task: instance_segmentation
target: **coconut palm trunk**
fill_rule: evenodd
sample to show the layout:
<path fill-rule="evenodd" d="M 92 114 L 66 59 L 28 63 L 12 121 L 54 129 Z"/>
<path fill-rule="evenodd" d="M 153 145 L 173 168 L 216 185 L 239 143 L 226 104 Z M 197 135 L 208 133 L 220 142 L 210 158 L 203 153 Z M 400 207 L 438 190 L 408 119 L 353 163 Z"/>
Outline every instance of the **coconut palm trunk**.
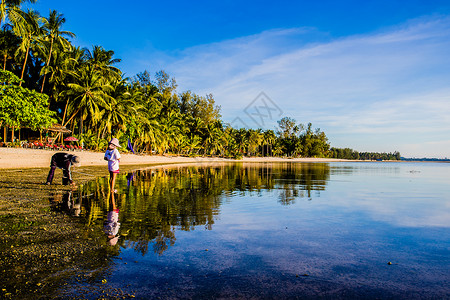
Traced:
<path fill-rule="evenodd" d="M 49 53 L 48 59 L 46 63 L 46 66 L 49 66 L 51 58 L 52 51 L 53 47 L 53 39 L 52 37 L 51 41 Z M 43 93 L 47 73 L 45 73 L 43 79 L 42 85 L 41 87 L 41 91 L 39 92 Z"/>
<path fill-rule="evenodd" d="M 30 44 L 28 44 L 27 49 L 25 53 L 25 57 L 24 62 L 22 69 L 21 78 L 20 78 L 21 80 L 19 84 L 19 86 L 21 86 L 23 81 L 24 73 L 25 70 L 28 57 L 29 50 L 30 48 Z"/>

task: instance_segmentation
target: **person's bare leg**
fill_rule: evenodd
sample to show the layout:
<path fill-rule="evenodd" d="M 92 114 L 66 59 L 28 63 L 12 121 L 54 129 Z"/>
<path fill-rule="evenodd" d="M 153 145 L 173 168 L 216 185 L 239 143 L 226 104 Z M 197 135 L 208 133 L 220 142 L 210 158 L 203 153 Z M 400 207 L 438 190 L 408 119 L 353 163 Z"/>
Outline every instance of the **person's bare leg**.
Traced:
<path fill-rule="evenodd" d="M 115 183 L 117 175 L 117 173 L 110 172 L 110 189 L 113 194 L 115 190 Z"/>
<path fill-rule="evenodd" d="M 111 192 L 110 204 L 112 209 L 114 210 L 117 209 L 115 201 L 114 192 Z"/>

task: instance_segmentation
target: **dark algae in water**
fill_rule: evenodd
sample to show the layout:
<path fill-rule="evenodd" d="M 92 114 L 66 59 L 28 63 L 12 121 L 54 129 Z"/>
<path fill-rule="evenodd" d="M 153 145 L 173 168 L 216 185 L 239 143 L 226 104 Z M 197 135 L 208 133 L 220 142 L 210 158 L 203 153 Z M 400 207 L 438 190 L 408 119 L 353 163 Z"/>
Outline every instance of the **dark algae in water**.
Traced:
<path fill-rule="evenodd" d="M 63 197 L 73 190 L 69 187 L 60 185 L 59 172 L 55 180 L 57 184 L 50 186 L 43 185 L 49 169 L 45 168 L 30 171 L 14 170 L 1 170 L 0 175 L 0 270 L 1 284 L 0 299 L 37 299 L 58 298 L 72 280 L 86 278 L 95 278 L 93 270 L 104 269 L 108 264 L 108 250 L 96 241 L 104 236 L 94 231 L 86 230 L 85 224 L 72 215 L 55 210 L 52 205 L 56 200 L 62 203 Z M 92 176 L 104 175 L 104 168 L 86 168 L 79 169 L 90 175 L 86 176 L 77 174 L 74 179 L 80 184 L 92 180 Z M 100 296 L 102 290 L 97 289 Z"/>

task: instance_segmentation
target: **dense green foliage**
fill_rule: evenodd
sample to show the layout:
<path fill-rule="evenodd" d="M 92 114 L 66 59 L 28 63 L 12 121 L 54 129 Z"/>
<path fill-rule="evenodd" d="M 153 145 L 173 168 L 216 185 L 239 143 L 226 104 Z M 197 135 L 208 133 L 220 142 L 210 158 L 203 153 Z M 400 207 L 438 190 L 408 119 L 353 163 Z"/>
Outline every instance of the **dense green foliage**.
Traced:
<path fill-rule="evenodd" d="M 53 117 L 56 113 L 47 109 L 48 101 L 48 96 L 26 88 L 17 85 L 21 82 L 18 77 L 8 71 L 0 70 L 0 122 L 3 126 L 18 127 L 28 127 L 34 129 L 51 126 L 56 121 Z"/>
<path fill-rule="evenodd" d="M 23 85 L 31 91 L 38 91 L 48 96 L 50 110 L 54 112 L 58 123 L 68 128 L 88 148 L 96 150 L 104 149 L 107 140 L 113 136 L 118 138 L 123 145 L 130 139 L 135 151 L 162 154 L 169 153 L 194 156 L 201 155 L 230 157 L 255 156 L 326 157 L 330 154 L 328 140 L 324 132 L 313 128 L 311 123 L 305 126 L 288 117 L 279 120 L 279 131 L 256 129 L 233 128 L 221 120 L 220 108 L 212 95 L 200 96 L 191 91 L 177 92 L 176 80 L 163 71 L 156 72 L 153 77 L 145 70 L 132 78 L 125 78 L 120 69 L 115 66 L 121 60 L 114 57 L 114 51 L 98 46 L 81 49 L 72 45 L 70 38 L 76 36 L 71 32 L 62 30 L 65 20 L 62 14 L 52 10 L 47 18 L 32 10 L 22 11 L 19 6 L 23 1 L 2 1 L 1 13 L 4 26 L 0 32 L 0 45 L 3 70 L 8 70 L 20 77 L 19 86 Z M 10 122 L 5 120 L 2 125 L 45 129 L 48 125 L 48 117 L 53 116 L 42 110 L 40 120 Z M 18 103 L 18 109 L 24 106 Z"/>

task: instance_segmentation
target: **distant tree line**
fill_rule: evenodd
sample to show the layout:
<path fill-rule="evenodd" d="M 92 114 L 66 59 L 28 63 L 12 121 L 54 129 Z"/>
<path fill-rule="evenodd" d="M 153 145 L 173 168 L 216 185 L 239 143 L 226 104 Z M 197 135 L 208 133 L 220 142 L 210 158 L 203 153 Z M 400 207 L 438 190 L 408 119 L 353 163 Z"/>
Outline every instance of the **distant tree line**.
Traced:
<path fill-rule="evenodd" d="M 436 162 L 450 162 L 450 159 L 446 158 L 413 158 L 408 158 L 402 157 L 401 160 L 406 161 L 419 161 Z"/>
<path fill-rule="evenodd" d="M 336 148 L 332 147 L 330 150 L 330 157 L 339 159 L 360 160 L 401 160 L 401 156 L 399 152 L 396 151 L 392 153 L 365 152 L 359 152 L 349 148 Z"/>

